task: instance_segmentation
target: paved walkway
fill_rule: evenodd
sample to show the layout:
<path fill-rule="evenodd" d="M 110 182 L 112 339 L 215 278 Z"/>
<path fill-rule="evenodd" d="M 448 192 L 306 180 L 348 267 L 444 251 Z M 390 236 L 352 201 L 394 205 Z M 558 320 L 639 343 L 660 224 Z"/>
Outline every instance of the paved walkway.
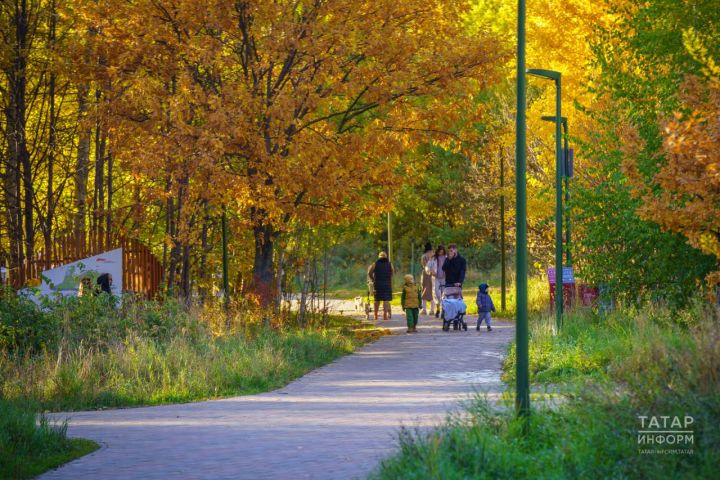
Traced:
<path fill-rule="evenodd" d="M 497 395 L 503 387 L 499 380 L 501 360 L 514 333 L 512 324 L 497 322 L 492 332 L 476 332 L 473 324 L 468 332 L 441 332 L 438 319 L 421 316 L 419 334 L 404 334 L 402 315 L 395 315 L 391 321 L 379 322 L 399 334 L 386 337 L 272 392 L 197 403 L 70 414 L 69 435 L 97 440 L 102 446 L 98 451 L 44 475 L 44 479 L 350 479 L 365 477 L 381 458 L 393 452 L 396 447 L 395 436 L 400 426 L 428 426 L 441 422 L 448 411 L 475 389 Z"/>

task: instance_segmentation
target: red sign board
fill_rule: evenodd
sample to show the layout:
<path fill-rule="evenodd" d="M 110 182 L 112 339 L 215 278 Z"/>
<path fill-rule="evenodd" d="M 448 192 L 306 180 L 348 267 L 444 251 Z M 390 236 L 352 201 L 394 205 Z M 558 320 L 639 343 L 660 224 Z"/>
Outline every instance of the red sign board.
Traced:
<path fill-rule="evenodd" d="M 594 305 L 599 297 L 599 289 L 596 287 L 592 287 L 588 285 L 581 284 L 579 287 L 579 295 L 582 306 L 586 307 L 590 307 Z"/>
<path fill-rule="evenodd" d="M 568 308 L 572 307 L 575 303 L 575 283 L 571 284 L 563 284 L 563 300 L 564 308 Z M 550 284 L 550 307 L 551 309 L 555 307 L 555 284 Z"/>

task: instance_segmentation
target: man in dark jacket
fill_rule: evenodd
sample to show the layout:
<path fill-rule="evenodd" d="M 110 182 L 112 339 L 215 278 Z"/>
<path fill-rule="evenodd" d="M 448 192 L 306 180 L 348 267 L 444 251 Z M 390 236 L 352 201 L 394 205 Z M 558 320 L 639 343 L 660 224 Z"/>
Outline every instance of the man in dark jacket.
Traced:
<path fill-rule="evenodd" d="M 446 286 L 461 286 L 465 279 L 466 267 L 466 260 L 457 252 L 457 245 L 453 243 L 448 246 L 448 256 L 443 264 L 442 268 L 445 273 L 445 282 Z"/>

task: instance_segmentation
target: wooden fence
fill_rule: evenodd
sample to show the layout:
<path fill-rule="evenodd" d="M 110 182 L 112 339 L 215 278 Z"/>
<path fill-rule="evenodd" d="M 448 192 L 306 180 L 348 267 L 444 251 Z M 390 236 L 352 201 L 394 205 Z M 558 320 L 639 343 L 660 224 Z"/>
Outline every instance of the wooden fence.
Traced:
<path fill-rule="evenodd" d="M 69 234 L 57 239 L 49 250 L 45 248 L 41 249 L 30 262 L 26 261 L 20 268 L 10 269 L 9 282 L 13 288 L 18 289 L 34 281 L 39 282 L 42 271 L 54 268 L 108 251 L 119 248 L 123 248 L 123 279 L 122 283 L 124 292 L 132 292 L 141 294 L 149 298 L 153 298 L 158 294 L 162 280 L 163 269 L 161 264 L 148 247 L 137 240 L 123 237 L 112 237 L 101 232 L 94 232 L 87 234 Z"/>

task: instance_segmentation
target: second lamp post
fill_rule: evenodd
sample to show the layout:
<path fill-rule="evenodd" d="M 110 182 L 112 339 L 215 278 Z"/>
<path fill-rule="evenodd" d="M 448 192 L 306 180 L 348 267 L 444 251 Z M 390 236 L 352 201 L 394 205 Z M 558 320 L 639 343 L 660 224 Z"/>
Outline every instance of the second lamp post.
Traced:
<path fill-rule="evenodd" d="M 554 81 L 556 88 L 556 103 L 555 122 L 556 132 L 555 136 L 556 142 L 556 211 L 555 215 L 556 231 L 555 287 L 555 295 L 556 327 L 558 332 L 561 328 L 562 322 L 564 289 L 563 288 L 563 239 L 562 216 L 563 211 L 562 198 L 563 187 L 562 182 L 562 168 L 563 156 L 561 144 L 561 129 L 562 125 L 561 106 L 561 76 L 560 72 L 550 70 L 538 69 L 529 69 L 526 73 Z"/>
<path fill-rule="evenodd" d="M 569 137 L 567 117 L 561 117 L 563 129 L 563 175 L 565 194 L 563 213 L 565 229 L 565 251 L 566 265 L 572 267 L 571 242 L 571 226 L 570 209 L 569 205 L 570 201 L 570 188 L 569 181 L 572 174 L 572 152 L 569 147 L 568 141 Z M 547 121 L 555 122 L 555 116 L 541 116 L 542 120 Z"/>

